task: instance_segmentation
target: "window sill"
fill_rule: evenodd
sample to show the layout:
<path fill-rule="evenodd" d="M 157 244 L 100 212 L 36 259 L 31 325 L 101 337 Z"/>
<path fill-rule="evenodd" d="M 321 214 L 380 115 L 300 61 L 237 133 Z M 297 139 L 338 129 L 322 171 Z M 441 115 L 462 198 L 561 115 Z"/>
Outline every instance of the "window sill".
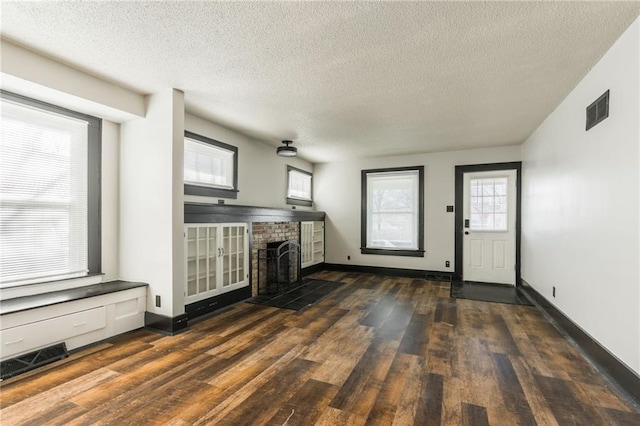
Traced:
<path fill-rule="evenodd" d="M 383 255 L 392 256 L 417 257 L 424 257 L 425 251 L 423 250 L 396 250 L 390 249 L 368 248 L 361 248 L 361 254 Z"/>
<path fill-rule="evenodd" d="M 54 279 L 43 281 L 37 281 L 25 283 L 11 284 L 6 284 L 2 286 L 2 290 L 6 290 L 14 288 L 26 288 L 34 286 L 59 283 L 62 282 L 70 282 L 74 280 L 79 280 L 97 276 L 102 276 L 106 274 L 99 272 L 101 273 L 87 273 L 82 275 L 74 276 L 70 276 L 62 278 Z"/>
<path fill-rule="evenodd" d="M 0 315 L 5 315 L 44 307 L 107 294 L 139 287 L 147 287 L 146 283 L 119 281 L 115 281 L 53 292 L 30 296 L 26 296 L 8 300 L 4 300 L 0 302 Z"/>
<path fill-rule="evenodd" d="M 313 203 L 313 201 L 307 200 L 302 200 L 291 198 L 287 198 L 285 202 L 289 205 L 312 207 Z"/>
<path fill-rule="evenodd" d="M 98 284 L 102 281 L 103 273 L 91 273 L 78 277 L 47 281 L 35 283 L 10 286 L 4 286 L 0 292 L 0 301 L 8 300 L 21 297 L 26 297 L 64 290 L 83 287 L 91 285 Z"/>
<path fill-rule="evenodd" d="M 239 191 L 235 189 L 224 189 L 193 185 L 189 184 L 184 184 L 184 195 L 206 196 L 211 197 L 233 199 L 237 199 L 237 195 Z"/>

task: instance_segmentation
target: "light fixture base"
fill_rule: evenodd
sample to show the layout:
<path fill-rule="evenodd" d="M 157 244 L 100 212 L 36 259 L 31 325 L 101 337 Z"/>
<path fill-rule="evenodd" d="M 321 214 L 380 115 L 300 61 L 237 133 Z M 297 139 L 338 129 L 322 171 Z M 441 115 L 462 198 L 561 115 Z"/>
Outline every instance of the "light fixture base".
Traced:
<path fill-rule="evenodd" d="M 290 146 L 293 142 L 289 140 L 283 140 L 282 142 L 285 146 L 278 147 L 276 152 L 278 156 L 287 157 L 295 157 L 297 154 L 297 148 Z"/>

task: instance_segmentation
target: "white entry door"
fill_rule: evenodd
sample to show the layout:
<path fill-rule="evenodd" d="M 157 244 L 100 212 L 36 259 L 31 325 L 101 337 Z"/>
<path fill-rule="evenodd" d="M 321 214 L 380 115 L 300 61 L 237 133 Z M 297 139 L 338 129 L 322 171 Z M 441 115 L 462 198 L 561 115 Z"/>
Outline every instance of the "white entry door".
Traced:
<path fill-rule="evenodd" d="M 503 170 L 505 171 L 473 172 L 464 174 L 463 235 L 463 280 L 470 281 L 515 285 L 516 219 L 516 170 Z"/>

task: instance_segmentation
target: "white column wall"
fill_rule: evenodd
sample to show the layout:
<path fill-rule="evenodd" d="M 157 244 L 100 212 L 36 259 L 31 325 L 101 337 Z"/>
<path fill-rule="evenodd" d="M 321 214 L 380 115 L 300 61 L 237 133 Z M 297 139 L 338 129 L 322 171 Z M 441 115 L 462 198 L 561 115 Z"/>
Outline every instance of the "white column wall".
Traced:
<path fill-rule="evenodd" d="M 120 279 L 147 282 L 149 286 L 147 311 L 171 317 L 184 313 L 183 272 L 183 200 L 184 94 L 174 89 L 169 89 L 147 97 L 147 113 L 145 118 L 126 122 L 121 127 L 120 190 Z M 155 307 L 155 297 L 161 296 L 161 307 Z"/>

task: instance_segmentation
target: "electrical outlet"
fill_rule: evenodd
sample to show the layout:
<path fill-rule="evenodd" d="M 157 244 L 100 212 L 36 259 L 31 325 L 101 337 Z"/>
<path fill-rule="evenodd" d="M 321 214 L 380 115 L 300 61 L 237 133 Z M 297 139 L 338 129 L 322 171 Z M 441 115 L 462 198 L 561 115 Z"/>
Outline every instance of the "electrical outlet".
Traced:
<path fill-rule="evenodd" d="M 445 263 L 445 267 L 448 267 L 446 268 L 450 267 L 450 261 L 446 261 Z"/>
<path fill-rule="evenodd" d="M 552 295 L 555 299 L 556 295 L 556 288 L 554 285 L 552 288 Z"/>
<path fill-rule="evenodd" d="M 161 297 L 160 295 L 156 295 L 155 298 L 155 306 L 157 307 L 161 307 Z"/>

